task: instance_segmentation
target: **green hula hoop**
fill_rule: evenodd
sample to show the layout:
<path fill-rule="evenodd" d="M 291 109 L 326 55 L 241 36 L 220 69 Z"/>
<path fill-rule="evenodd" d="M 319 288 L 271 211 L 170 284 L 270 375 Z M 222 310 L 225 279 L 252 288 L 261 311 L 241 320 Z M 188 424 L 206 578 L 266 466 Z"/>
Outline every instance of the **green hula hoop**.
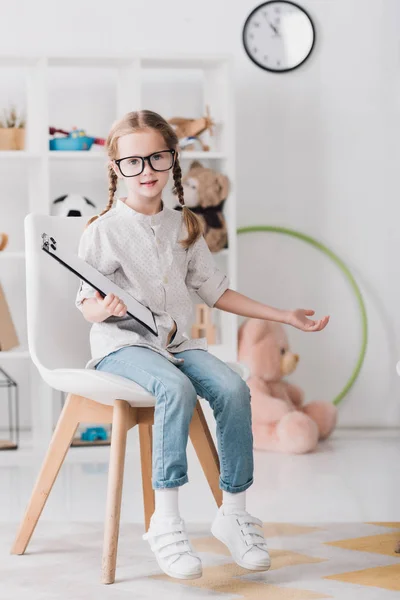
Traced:
<path fill-rule="evenodd" d="M 361 370 L 365 358 L 368 339 L 368 324 L 366 308 L 361 292 L 353 276 L 348 268 L 340 258 L 329 248 L 313 238 L 309 236 L 293 230 L 281 227 L 271 226 L 250 226 L 237 229 L 237 234 L 259 232 L 268 232 L 284 234 L 301 240 L 318 249 L 332 260 L 340 269 L 350 284 L 356 298 L 360 313 L 362 328 L 362 340 L 357 362 L 349 379 L 340 393 L 333 400 L 333 405 L 338 405 L 353 386 Z"/>

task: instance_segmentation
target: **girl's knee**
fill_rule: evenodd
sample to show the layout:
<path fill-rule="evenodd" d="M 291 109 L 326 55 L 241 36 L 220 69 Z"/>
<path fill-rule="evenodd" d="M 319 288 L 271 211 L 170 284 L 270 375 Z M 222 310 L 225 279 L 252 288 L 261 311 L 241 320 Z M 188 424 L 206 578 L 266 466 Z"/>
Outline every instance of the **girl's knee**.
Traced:
<path fill-rule="evenodd" d="M 250 390 L 246 382 L 242 378 L 239 374 L 233 372 L 233 376 L 229 379 L 229 383 L 228 388 L 229 392 L 235 392 L 236 395 L 246 399 L 248 399 L 250 395 Z"/>
<path fill-rule="evenodd" d="M 159 390 L 161 394 L 165 394 L 169 402 L 176 402 L 184 406 L 188 406 L 193 408 L 197 401 L 197 392 L 189 378 L 179 371 L 178 372 L 169 377 L 163 379 L 162 383 L 160 382 Z"/>
<path fill-rule="evenodd" d="M 231 377 L 221 386 L 221 395 L 229 405 L 235 404 L 236 407 L 240 408 L 242 407 L 246 409 L 250 406 L 250 402 L 251 398 L 250 394 L 250 390 L 247 384 L 237 373 L 233 373 Z"/>

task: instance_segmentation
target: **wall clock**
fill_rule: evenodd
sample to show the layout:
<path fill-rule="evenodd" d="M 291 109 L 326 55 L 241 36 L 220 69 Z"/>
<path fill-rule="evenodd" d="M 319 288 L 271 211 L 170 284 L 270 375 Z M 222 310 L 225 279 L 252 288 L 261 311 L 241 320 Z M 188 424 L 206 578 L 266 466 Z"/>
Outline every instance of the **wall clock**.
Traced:
<path fill-rule="evenodd" d="M 243 28 L 243 44 L 248 56 L 256 65 L 265 70 L 277 73 L 284 73 L 297 68 L 305 62 L 312 52 L 315 42 L 315 29 L 311 18 L 303 8 L 293 2 L 285 0 L 272 0 L 259 5 L 248 16 Z"/>

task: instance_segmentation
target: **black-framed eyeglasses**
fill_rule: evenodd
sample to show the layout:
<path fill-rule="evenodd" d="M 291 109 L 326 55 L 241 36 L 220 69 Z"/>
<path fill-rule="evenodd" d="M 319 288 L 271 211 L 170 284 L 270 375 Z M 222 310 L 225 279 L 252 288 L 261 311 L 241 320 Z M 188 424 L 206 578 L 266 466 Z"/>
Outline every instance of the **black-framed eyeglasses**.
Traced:
<path fill-rule="evenodd" d="M 130 156 L 115 160 L 114 161 L 118 167 L 121 174 L 125 177 L 134 177 L 139 175 L 143 172 L 145 165 L 145 161 L 147 160 L 151 168 L 155 171 L 161 172 L 170 170 L 173 166 L 176 152 L 172 149 L 156 152 L 146 157 L 136 156 Z"/>

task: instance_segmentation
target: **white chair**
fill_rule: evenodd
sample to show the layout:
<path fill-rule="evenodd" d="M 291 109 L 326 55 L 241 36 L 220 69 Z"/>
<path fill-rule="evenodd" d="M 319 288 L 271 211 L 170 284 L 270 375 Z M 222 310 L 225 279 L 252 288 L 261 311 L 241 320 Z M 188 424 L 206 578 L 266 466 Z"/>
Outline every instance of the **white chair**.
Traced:
<path fill-rule="evenodd" d="M 155 397 L 139 385 L 126 378 L 84 367 L 90 357 L 89 346 L 89 325 L 74 305 L 79 282 L 77 277 L 41 250 L 41 236 L 43 232 L 54 237 L 61 244 L 77 249 L 80 236 L 87 221 L 87 217 L 55 217 L 30 213 L 25 220 L 27 307 L 28 341 L 31 357 L 44 381 L 53 388 L 68 394 L 11 552 L 15 554 L 24 554 L 65 457 L 80 422 L 87 423 L 112 424 L 112 428 L 102 568 L 102 581 L 106 584 L 114 583 L 116 563 L 127 430 L 138 424 L 139 429 L 145 526 L 147 531 L 154 508 L 154 493 L 151 482 L 152 428 L 154 417 Z M 217 452 L 199 402 L 198 401 L 190 427 L 190 437 L 218 507 L 222 501 L 222 493 L 219 487 L 219 464 Z M 245 372 L 239 363 L 230 363 L 231 367 L 243 376 Z"/>

